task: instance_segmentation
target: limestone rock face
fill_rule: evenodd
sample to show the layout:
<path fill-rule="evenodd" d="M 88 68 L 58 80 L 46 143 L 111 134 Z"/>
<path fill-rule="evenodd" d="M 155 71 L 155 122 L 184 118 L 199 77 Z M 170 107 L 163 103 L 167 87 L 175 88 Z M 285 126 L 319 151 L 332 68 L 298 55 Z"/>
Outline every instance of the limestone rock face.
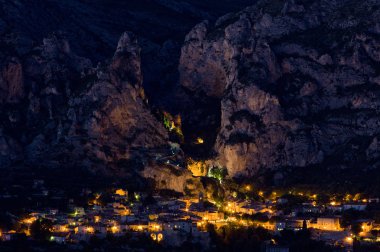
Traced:
<path fill-rule="evenodd" d="M 155 189 L 167 190 L 171 190 L 189 195 L 198 196 L 199 192 L 204 192 L 205 189 L 199 178 L 193 177 L 190 171 L 176 168 L 167 166 L 159 166 L 161 167 L 153 166 L 146 166 L 142 173 L 145 178 L 149 178 L 155 181 Z"/>
<path fill-rule="evenodd" d="M 180 60 L 179 71 L 181 72 L 180 79 L 181 85 L 193 91 L 199 88 L 208 96 L 221 97 L 225 88 L 226 78 L 223 67 L 220 63 L 222 58 L 224 57 L 220 47 L 215 48 L 212 44 L 210 45 L 203 43 L 207 33 L 208 22 L 205 21 L 194 28 L 186 37 L 185 44 L 187 45 L 183 47 Z M 209 58 L 209 55 L 215 55 L 215 58 Z M 201 82 L 203 83 L 201 86 L 197 85 Z M 201 64 L 207 61 L 206 65 Z M 204 47 L 208 45 L 208 49 Z"/>
<path fill-rule="evenodd" d="M 12 57 L 5 60 L 5 64 L 2 69 L 0 77 L 0 103 L 7 102 L 16 102 L 23 97 L 24 93 L 23 78 L 23 71 L 21 63 L 17 57 Z"/>
<path fill-rule="evenodd" d="M 3 166 L 7 166 L 12 164 L 13 162 L 21 160 L 23 158 L 21 154 L 21 147 L 15 140 L 4 134 L 3 133 L 2 129 L 0 129 L 0 165 Z"/>
<path fill-rule="evenodd" d="M 104 166 L 135 158 L 135 152 L 142 152 L 166 146 L 167 132 L 150 111 L 147 105 L 142 84 L 140 49 L 136 36 L 131 33 L 124 33 L 121 37 L 114 55 L 110 63 L 101 63 L 94 68 L 90 60 L 78 56 L 73 53 L 68 42 L 63 34 L 57 33 L 43 40 L 43 44 L 34 48 L 29 54 L 21 59 L 13 57 L 4 65 L 0 78 L 1 94 L 1 122 L 4 126 L 0 139 L 0 163 L 3 167 L 12 165 L 12 160 L 21 159 L 25 163 L 33 165 L 45 165 L 51 167 L 67 167 L 74 165 L 85 167 Z"/>
<path fill-rule="evenodd" d="M 380 131 L 379 126 L 380 122 L 379 55 L 380 42 L 378 30 L 380 17 L 380 3 L 376 1 L 352 1 L 348 0 L 334 1 L 280 1 L 274 2 L 263 0 L 239 13 L 224 16 L 213 25 L 203 21 L 189 33 L 183 46 L 179 69 L 181 85 L 186 89 L 205 93 L 209 97 L 219 98 L 221 105 L 221 119 L 216 142 L 214 148 L 217 154 L 216 162 L 227 167 L 231 176 L 253 175 L 261 170 L 276 169 L 284 167 L 305 167 L 324 164 L 328 162 L 340 165 L 356 165 L 358 161 L 361 166 L 369 165 L 379 154 L 377 141 Z"/>
<path fill-rule="evenodd" d="M 70 116 L 76 119 L 72 121 L 70 128 L 74 128 L 78 127 L 84 129 L 88 133 L 89 139 L 93 139 L 90 150 L 101 148 L 107 146 L 106 153 L 100 151 L 100 157 L 97 153 L 98 158 L 111 161 L 124 158 L 128 160 L 130 153 L 130 149 L 136 148 L 149 149 L 166 145 L 167 133 L 163 127 L 150 112 L 144 100 L 144 93 L 142 87 L 142 77 L 140 65 L 140 48 L 137 43 L 137 40 L 133 34 L 124 33 L 119 41 L 117 50 L 113 59 L 110 65 L 103 68 L 99 66 L 95 73 L 101 77 L 96 80 L 87 91 L 78 97 L 72 98 L 69 102 L 71 106 Z"/>

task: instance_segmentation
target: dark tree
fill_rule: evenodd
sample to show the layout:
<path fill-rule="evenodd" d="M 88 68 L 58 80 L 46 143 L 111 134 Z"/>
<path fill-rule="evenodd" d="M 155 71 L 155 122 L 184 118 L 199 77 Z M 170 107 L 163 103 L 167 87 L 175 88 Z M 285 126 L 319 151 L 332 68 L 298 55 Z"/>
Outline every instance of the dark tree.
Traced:
<path fill-rule="evenodd" d="M 31 235 L 34 239 L 39 240 L 47 240 L 50 236 L 52 228 L 53 223 L 49 220 L 40 218 L 33 223 L 32 224 L 30 228 Z"/>

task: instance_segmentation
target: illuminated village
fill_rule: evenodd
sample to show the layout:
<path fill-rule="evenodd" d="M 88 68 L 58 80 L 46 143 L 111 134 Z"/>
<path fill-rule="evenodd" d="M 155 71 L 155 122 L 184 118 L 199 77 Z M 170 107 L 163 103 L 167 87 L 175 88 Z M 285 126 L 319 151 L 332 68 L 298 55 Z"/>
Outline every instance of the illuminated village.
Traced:
<path fill-rule="evenodd" d="M 178 252 L 380 252 L 380 0 L 44 0 L 0 0 L 0 252 Z"/>
<path fill-rule="evenodd" d="M 35 202 L 35 208 L 21 210 L 22 214 L 18 215 L 8 212 L 11 224 L 1 230 L 0 239 L 4 242 L 16 241 L 21 238 L 29 240 L 46 240 L 51 243 L 80 249 L 84 244 L 99 240 L 129 237 L 129 239 L 144 240 L 163 248 L 178 248 L 189 243 L 204 251 L 213 249 L 215 236 L 225 237 L 226 230 L 260 230 L 265 233 L 266 241 L 261 245 L 265 252 L 275 251 L 288 252 L 290 247 L 280 241 L 285 232 L 299 233 L 308 232 L 312 241 L 320 242 L 339 251 L 353 251 L 353 244 L 357 242 L 368 244 L 378 244 L 380 240 L 380 223 L 376 221 L 380 205 L 380 199 L 369 195 L 357 194 L 340 194 L 328 195 L 311 191 L 259 188 L 251 183 L 237 183 L 227 177 L 227 173 L 222 167 L 210 167 L 203 161 L 197 161 L 188 157 L 186 169 L 191 172 L 194 178 L 206 178 L 225 191 L 223 197 L 201 192 L 190 195 L 174 195 L 157 189 L 155 193 L 148 193 L 144 191 L 129 191 L 125 188 L 109 188 L 103 191 L 94 191 L 84 188 L 79 196 L 80 201 L 65 197 L 63 192 L 51 191 L 46 188 L 44 180 L 32 179 L 29 200 Z M 169 131 L 174 131 L 176 135 L 182 136 L 179 116 L 175 120 L 165 113 L 164 122 Z M 0 195 L 0 199 L 2 203 L 18 198 L 20 194 L 3 191 Z M 160 160 L 158 162 L 179 167 L 172 159 Z M 49 202 L 62 202 L 58 208 L 48 207 Z M 193 143 L 200 146 L 205 141 L 198 136 Z M 14 185 L 16 189 L 22 186 Z M 172 147 L 171 152 L 175 152 Z"/>
<path fill-rule="evenodd" d="M 65 212 L 52 208 L 45 208 L 29 210 L 22 217 L 13 216 L 17 221 L 14 225 L 14 229 L 1 230 L 0 237 L 2 241 L 9 241 L 23 235 L 29 239 L 35 239 L 38 234 L 36 228 L 45 231 L 49 242 L 62 244 L 75 248 L 95 238 L 102 239 L 109 237 L 122 237 L 126 235 L 139 237 L 144 236 L 153 242 L 165 247 L 181 247 L 187 240 L 199 244 L 203 250 L 209 249 L 211 245 L 210 228 L 218 233 L 227 228 L 235 227 L 240 228 L 264 228 L 271 236 L 266 251 L 289 251 L 289 247 L 277 245 L 276 237 L 286 230 L 297 232 L 310 230 L 312 239 L 324 242 L 329 245 L 342 249 L 341 251 L 351 251 L 354 241 L 369 243 L 375 243 L 380 242 L 380 224 L 369 218 L 349 219 L 349 212 L 355 216 L 364 215 L 379 207 L 379 198 L 366 198 L 359 194 L 353 195 L 336 196 L 329 198 L 316 194 L 297 192 L 258 191 L 252 184 L 246 184 L 238 191 L 232 193 L 230 197 L 217 202 L 205 197 L 201 194 L 197 197 L 174 197 L 154 195 L 148 195 L 143 192 L 137 192 L 131 193 L 121 188 L 116 188 L 104 193 L 94 193 L 86 190 L 88 201 L 86 205 L 82 207 L 77 206 L 69 199 L 69 211 Z M 40 189 L 42 197 L 49 197 L 43 186 L 44 182 L 36 180 L 34 184 L 35 188 Z M 15 196 L 2 194 L 1 199 L 10 198 Z M 252 195 L 257 200 L 249 199 Z"/>

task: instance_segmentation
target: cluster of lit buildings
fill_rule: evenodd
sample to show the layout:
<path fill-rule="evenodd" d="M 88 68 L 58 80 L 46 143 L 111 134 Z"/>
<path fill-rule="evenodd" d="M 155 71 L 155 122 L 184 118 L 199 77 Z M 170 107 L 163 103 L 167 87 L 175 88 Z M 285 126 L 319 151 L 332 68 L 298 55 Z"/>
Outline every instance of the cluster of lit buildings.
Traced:
<path fill-rule="evenodd" d="M 211 204 L 204 204 L 203 195 L 196 198 L 165 198 L 153 195 L 153 204 L 143 204 L 144 193 L 134 193 L 132 202 L 126 190 L 116 189 L 108 203 L 102 203 L 98 194 L 88 202 L 87 208 L 71 206 L 72 211 L 69 213 L 61 212 L 55 209 L 47 209 L 29 213 L 27 217 L 18 221 L 24 228 L 22 232 L 31 237 L 30 226 L 39 219 L 46 219 L 52 222 L 50 241 L 63 244 L 72 244 L 89 241 L 93 237 L 104 238 L 108 235 L 121 236 L 126 234 L 145 235 L 155 242 L 168 246 L 177 247 L 187 241 L 201 244 L 204 249 L 210 246 L 210 238 L 206 228 L 208 224 L 213 224 L 217 229 L 232 223 L 243 226 L 260 226 L 278 235 L 284 229 L 298 231 L 304 229 L 311 229 L 314 239 L 322 240 L 332 245 L 342 245 L 350 251 L 354 237 L 350 227 L 342 228 L 341 223 L 341 213 L 348 210 L 365 211 L 368 204 L 379 203 L 379 199 L 372 199 L 340 202 L 332 201 L 327 204 L 316 204 L 315 196 L 311 196 L 306 202 L 292 206 L 290 213 L 284 213 L 281 206 L 288 204 L 288 199 L 276 196 L 266 199 L 262 196 L 263 201 L 239 200 L 233 197 L 225 200 L 222 204 L 210 201 Z M 380 225 L 371 220 L 357 220 L 362 230 L 358 235 L 363 241 L 374 242 L 380 242 L 380 237 L 374 237 L 371 231 L 378 230 L 380 235 Z M 7 232 L 0 232 L 0 240 L 9 240 L 19 232 L 11 230 Z M 260 220 L 246 217 L 257 215 L 259 212 L 261 216 L 266 216 L 266 220 Z"/>
<path fill-rule="evenodd" d="M 21 231 L 28 236 L 31 236 L 31 225 L 36 221 L 40 219 L 50 220 L 53 224 L 50 230 L 50 241 L 63 244 L 69 243 L 74 244 L 83 241 L 89 241 L 92 237 L 105 238 L 109 235 L 118 236 L 122 236 L 128 233 L 134 235 L 145 235 L 149 237 L 154 241 L 169 246 L 179 246 L 191 237 L 190 242 L 199 243 L 206 248 L 209 246 L 209 234 L 202 229 L 197 223 L 202 220 L 202 217 L 194 214 L 187 209 L 185 201 L 174 199 L 164 199 L 158 196 L 154 198 L 156 203 L 148 206 L 143 206 L 140 199 L 141 195 L 137 193 L 134 195 L 135 201 L 132 202 L 128 201 L 128 192 L 119 188 L 112 196 L 112 201 L 102 205 L 99 201 L 100 194 L 91 200 L 87 208 L 73 206 L 70 213 L 61 212 L 55 209 L 49 209 L 41 211 L 36 211 L 29 213 L 27 217 L 19 220 L 19 224 L 23 226 L 23 230 L 17 232 L 13 230 L 6 232 L 0 233 L 0 240 L 10 240 Z M 202 216 L 207 219 L 212 213 Z"/>

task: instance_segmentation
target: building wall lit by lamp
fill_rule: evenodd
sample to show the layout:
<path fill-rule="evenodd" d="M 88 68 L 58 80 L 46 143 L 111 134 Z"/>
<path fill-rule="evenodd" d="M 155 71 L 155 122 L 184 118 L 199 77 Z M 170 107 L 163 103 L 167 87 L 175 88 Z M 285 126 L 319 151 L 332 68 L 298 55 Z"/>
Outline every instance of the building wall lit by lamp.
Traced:
<path fill-rule="evenodd" d="M 150 235 L 153 240 L 156 241 L 157 239 L 157 235 L 154 233 L 153 233 Z"/>
<path fill-rule="evenodd" d="M 120 229 L 116 226 L 112 226 L 111 229 L 112 234 L 113 233 L 117 233 L 119 230 Z"/>
<path fill-rule="evenodd" d="M 350 236 L 349 236 L 345 238 L 345 241 L 348 243 L 352 243 L 353 242 L 353 238 Z"/>
<path fill-rule="evenodd" d="M 95 231 L 93 227 L 87 227 L 86 229 L 87 233 L 92 234 L 95 232 Z"/>
<path fill-rule="evenodd" d="M 159 234 L 153 233 L 151 233 L 150 237 L 151 237 L 153 241 L 161 242 L 162 241 L 164 237 L 162 233 L 157 233 Z"/>
<path fill-rule="evenodd" d="M 157 240 L 158 242 L 162 241 L 164 237 L 162 233 L 159 233 L 157 236 Z"/>

